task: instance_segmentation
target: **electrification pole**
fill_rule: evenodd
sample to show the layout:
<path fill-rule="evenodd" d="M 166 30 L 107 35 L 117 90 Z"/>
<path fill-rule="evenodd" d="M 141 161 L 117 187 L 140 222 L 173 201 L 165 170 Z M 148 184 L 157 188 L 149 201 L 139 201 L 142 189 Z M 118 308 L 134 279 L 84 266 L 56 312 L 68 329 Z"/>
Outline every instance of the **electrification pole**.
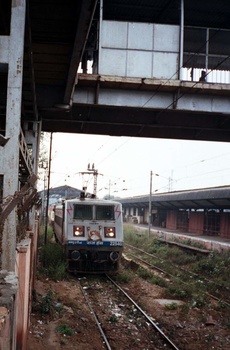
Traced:
<path fill-rule="evenodd" d="M 89 171 L 79 173 L 82 175 L 88 174 L 89 175 L 93 175 L 94 178 L 93 193 L 96 198 L 97 190 L 97 179 L 98 175 L 102 175 L 100 174 L 99 174 L 97 169 L 95 169 L 94 162 L 91 167 L 89 162 L 87 169 Z"/>

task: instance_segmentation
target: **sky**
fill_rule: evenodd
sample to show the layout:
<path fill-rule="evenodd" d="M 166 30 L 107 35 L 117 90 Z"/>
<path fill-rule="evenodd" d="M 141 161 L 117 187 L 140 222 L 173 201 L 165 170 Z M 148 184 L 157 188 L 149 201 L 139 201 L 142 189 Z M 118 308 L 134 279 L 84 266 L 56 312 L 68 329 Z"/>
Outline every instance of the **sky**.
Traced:
<path fill-rule="evenodd" d="M 50 176 L 50 188 L 66 185 L 80 189 L 86 185 L 89 192 L 93 192 L 93 176 L 80 174 L 87 171 L 89 163 L 91 170 L 94 163 L 94 169 L 98 171 L 97 184 L 97 195 L 100 199 L 107 195 L 123 198 L 148 194 L 150 190 L 150 175 L 152 171 L 152 193 L 159 193 L 173 191 L 230 185 L 230 143 L 195 141 L 126 137 L 118 137 L 95 135 L 53 133 Z M 39 190 L 44 189 L 44 173 L 40 175 Z M 46 141 L 47 152 L 49 152 L 49 134 L 47 134 Z"/>

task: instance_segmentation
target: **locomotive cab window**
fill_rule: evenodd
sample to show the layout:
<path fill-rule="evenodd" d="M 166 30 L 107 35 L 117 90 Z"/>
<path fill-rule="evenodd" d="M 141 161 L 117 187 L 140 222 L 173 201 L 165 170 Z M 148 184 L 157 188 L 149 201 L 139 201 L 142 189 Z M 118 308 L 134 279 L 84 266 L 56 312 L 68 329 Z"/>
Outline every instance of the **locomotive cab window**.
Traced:
<path fill-rule="evenodd" d="M 96 206 L 96 220 L 114 220 L 114 206 Z"/>
<path fill-rule="evenodd" d="M 83 220 L 92 220 L 93 218 L 93 207 L 88 205 L 74 205 L 74 219 Z"/>

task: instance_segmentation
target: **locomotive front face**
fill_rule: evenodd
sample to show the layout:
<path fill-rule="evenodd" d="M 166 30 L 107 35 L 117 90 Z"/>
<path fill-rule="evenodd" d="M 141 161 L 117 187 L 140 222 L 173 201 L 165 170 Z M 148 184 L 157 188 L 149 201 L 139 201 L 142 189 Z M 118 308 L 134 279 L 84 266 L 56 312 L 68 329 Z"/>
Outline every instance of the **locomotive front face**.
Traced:
<path fill-rule="evenodd" d="M 123 247 L 123 230 L 121 206 L 119 203 L 111 204 L 102 204 L 97 201 L 96 203 L 80 202 L 77 203 L 69 201 L 66 208 L 66 238 L 65 236 L 66 243 L 67 255 L 69 259 L 69 270 L 89 272 L 108 272 L 111 270 L 116 270 L 120 259 Z"/>

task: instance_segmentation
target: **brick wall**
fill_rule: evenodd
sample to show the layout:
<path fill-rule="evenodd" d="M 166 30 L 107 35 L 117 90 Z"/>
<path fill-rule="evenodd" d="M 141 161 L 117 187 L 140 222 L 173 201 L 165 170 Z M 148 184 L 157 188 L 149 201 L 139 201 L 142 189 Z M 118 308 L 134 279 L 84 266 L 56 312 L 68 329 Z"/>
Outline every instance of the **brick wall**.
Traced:
<path fill-rule="evenodd" d="M 16 263 L 15 272 L 0 271 L 0 350 L 27 350 L 27 339 L 29 327 L 29 318 L 31 306 L 31 300 L 32 290 L 34 286 L 34 278 L 36 270 L 37 250 L 38 228 L 38 224 L 36 221 L 34 231 L 27 232 L 27 237 L 17 245 Z"/>

